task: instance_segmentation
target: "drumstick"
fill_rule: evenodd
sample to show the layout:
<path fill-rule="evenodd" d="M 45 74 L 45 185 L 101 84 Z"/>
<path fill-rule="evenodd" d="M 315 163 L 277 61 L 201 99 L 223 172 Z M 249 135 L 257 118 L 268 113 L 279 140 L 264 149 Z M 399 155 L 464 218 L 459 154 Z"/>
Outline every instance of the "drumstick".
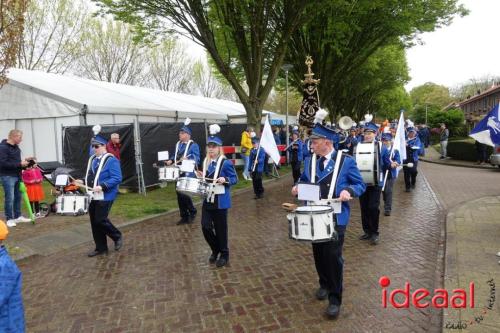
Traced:
<path fill-rule="evenodd" d="M 210 178 L 205 178 L 205 180 L 209 180 L 214 181 L 212 180 L 216 180 L 218 179 Z M 226 181 L 222 183 L 217 183 L 220 184 L 228 184 L 230 183 Z"/>

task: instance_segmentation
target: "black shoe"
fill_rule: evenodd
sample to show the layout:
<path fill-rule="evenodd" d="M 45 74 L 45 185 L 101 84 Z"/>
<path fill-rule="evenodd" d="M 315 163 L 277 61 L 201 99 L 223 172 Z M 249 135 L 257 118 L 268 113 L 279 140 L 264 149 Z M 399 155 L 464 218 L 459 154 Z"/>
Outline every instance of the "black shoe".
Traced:
<path fill-rule="evenodd" d="M 371 241 L 371 245 L 377 245 L 379 242 L 379 236 L 377 235 L 373 235 L 370 240 Z"/>
<path fill-rule="evenodd" d="M 100 255 L 107 255 L 108 253 L 108 251 L 107 250 L 101 251 L 94 250 L 90 252 L 86 255 L 89 257 L 94 257 Z"/>
<path fill-rule="evenodd" d="M 325 311 L 325 314 L 331 319 L 336 319 L 338 316 L 340 312 L 340 306 L 333 304 L 329 304 Z"/>
<path fill-rule="evenodd" d="M 189 223 L 189 219 L 182 218 L 182 219 L 177 222 L 176 224 L 179 225 L 187 224 Z"/>
<path fill-rule="evenodd" d="M 123 238 L 121 235 L 119 239 L 115 241 L 115 245 L 114 247 L 115 251 L 119 251 L 122 248 L 123 244 Z"/>
<path fill-rule="evenodd" d="M 406 192 L 411 192 L 411 189 L 410 188 L 406 188 L 405 191 Z"/>
<path fill-rule="evenodd" d="M 385 211 L 384 214 L 386 216 L 391 216 L 391 211 Z"/>
<path fill-rule="evenodd" d="M 221 267 L 225 266 L 228 262 L 228 259 L 224 258 L 225 257 L 220 257 L 216 262 L 216 267 Z"/>
<path fill-rule="evenodd" d="M 367 240 L 371 238 L 371 235 L 370 235 L 366 233 L 359 237 L 359 240 Z"/>
<path fill-rule="evenodd" d="M 217 259 L 218 254 L 216 254 L 212 253 L 209 258 L 209 263 L 213 264 L 214 263 L 218 260 Z"/>
<path fill-rule="evenodd" d="M 316 292 L 316 299 L 321 300 L 326 300 L 328 297 L 328 290 L 324 288 L 320 287 Z"/>
<path fill-rule="evenodd" d="M 196 214 L 191 216 L 190 216 L 187 223 L 194 223 L 195 217 L 196 219 Z"/>

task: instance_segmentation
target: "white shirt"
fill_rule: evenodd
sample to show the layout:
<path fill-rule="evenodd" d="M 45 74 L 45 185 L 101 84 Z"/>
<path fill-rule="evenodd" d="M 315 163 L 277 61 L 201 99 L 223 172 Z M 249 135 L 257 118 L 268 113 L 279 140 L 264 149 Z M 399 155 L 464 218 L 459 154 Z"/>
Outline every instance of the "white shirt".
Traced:
<path fill-rule="evenodd" d="M 334 148 L 331 152 L 324 156 L 325 158 L 324 163 L 323 161 L 323 166 L 325 169 L 328 164 L 330 159 L 331 160 L 332 159 L 332 155 L 335 151 Z"/>

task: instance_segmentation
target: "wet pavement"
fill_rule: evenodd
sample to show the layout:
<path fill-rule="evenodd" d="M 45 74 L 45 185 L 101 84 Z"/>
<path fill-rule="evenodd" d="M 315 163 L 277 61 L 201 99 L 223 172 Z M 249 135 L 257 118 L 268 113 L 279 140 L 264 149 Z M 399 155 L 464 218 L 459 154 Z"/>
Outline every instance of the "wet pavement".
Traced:
<path fill-rule="evenodd" d="M 361 230 L 360 216 L 357 199 L 353 204 L 352 216 L 344 247 L 345 268 L 344 281 L 344 301 L 339 320 L 329 321 L 322 315 L 327 303 L 314 300 L 317 279 L 310 245 L 289 240 L 286 212 L 280 208 L 282 202 L 291 201 L 289 193 L 291 180 L 290 176 L 267 185 L 264 200 L 253 200 L 253 194 L 248 192 L 235 196 L 229 216 L 230 265 L 219 270 L 208 263 L 209 249 L 202 236 L 198 216 L 196 225 L 176 226 L 177 216 L 159 218 L 133 226 L 124 232 L 124 248 L 105 257 L 88 258 L 84 255 L 94 244 L 88 243 L 44 257 L 33 257 L 18 263 L 24 275 L 23 291 L 28 332 L 330 332 L 439 332 L 441 327 L 440 312 L 429 309 L 404 309 L 382 308 L 379 278 L 385 275 L 391 279 L 391 288 L 402 288 L 407 280 L 414 288 L 434 289 L 436 278 L 442 268 L 438 257 L 442 216 L 435 198 L 422 177 L 417 180 L 417 188 L 411 193 L 404 193 L 401 178 L 396 185 L 392 217 L 381 217 L 381 243 L 375 247 L 358 240 Z"/>

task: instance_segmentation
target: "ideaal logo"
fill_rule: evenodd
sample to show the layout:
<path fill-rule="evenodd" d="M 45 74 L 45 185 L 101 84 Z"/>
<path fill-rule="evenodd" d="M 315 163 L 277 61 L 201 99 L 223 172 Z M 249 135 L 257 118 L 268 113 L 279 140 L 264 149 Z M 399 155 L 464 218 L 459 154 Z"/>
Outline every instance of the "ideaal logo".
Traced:
<path fill-rule="evenodd" d="M 419 288 L 412 292 L 410 283 L 406 281 L 404 289 L 394 289 L 388 294 L 387 288 L 390 284 L 390 278 L 383 276 L 379 279 L 379 283 L 382 288 L 382 307 L 387 308 L 389 303 L 395 308 L 410 308 L 410 299 L 412 304 L 415 308 L 425 308 L 431 305 L 436 308 L 452 308 L 459 309 L 468 307 L 474 310 L 475 306 L 475 298 L 474 294 L 475 288 L 474 282 L 470 282 L 468 290 L 462 289 L 453 289 L 450 299 L 450 293 L 445 289 L 435 289 L 430 302 L 423 299 L 431 295 L 430 291 L 424 288 Z M 445 329 L 465 329 L 475 324 L 480 324 L 485 318 L 489 311 L 492 311 L 496 298 L 496 288 L 494 280 L 492 279 L 487 282 L 489 289 L 489 297 L 486 302 L 486 306 L 481 306 L 478 314 L 474 314 L 472 319 L 466 320 L 461 320 L 458 322 L 445 322 Z M 399 304 L 395 299 L 397 295 L 402 295 L 404 300 Z"/>
<path fill-rule="evenodd" d="M 417 289 L 411 293 L 411 286 L 409 282 L 406 282 L 404 289 L 395 289 L 391 291 L 388 298 L 388 292 L 386 288 L 390 285 L 390 278 L 383 276 L 379 279 L 379 283 L 382 288 L 382 306 L 387 309 L 388 299 L 393 308 L 409 308 L 411 299 L 412 305 L 417 308 L 425 308 L 431 305 L 436 308 L 447 308 L 450 306 L 453 308 L 466 308 L 468 303 L 469 308 L 474 308 L 474 282 L 469 283 L 469 290 L 467 291 L 463 289 L 454 289 L 450 299 L 450 295 L 446 289 L 435 289 L 430 302 L 423 300 L 431 294 L 431 293 L 428 289 L 422 288 Z M 398 303 L 394 298 L 399 294 L 403 296 L 404 299 L 402 303 Z"/>

